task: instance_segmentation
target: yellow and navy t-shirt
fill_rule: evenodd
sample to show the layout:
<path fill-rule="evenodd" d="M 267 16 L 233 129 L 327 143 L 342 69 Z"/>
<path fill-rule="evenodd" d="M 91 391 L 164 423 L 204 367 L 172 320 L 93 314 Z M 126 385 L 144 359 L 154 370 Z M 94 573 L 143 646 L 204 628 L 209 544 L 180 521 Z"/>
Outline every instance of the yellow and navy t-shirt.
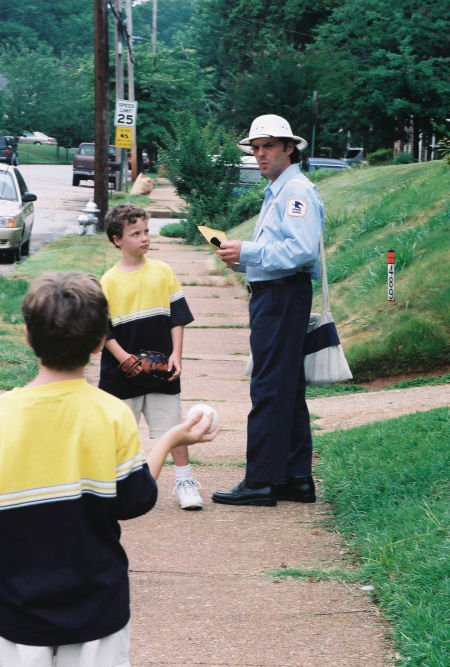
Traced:
<path fill-rule="evenodd" d="M 178 280 L 170 266 L 164 262 L 146 258 L 145 265 L 137 271 L 127 272 L 120 269 L 115 265 L 105 273 L 101 280 L 101 285 L 108 302 L 110 317 L 110 328 L 109 337 L 116 339 L 123 348 L 131 354 L 136 354 L 143 350 L 158 350 L 170 356 L 172 349 L 171 328 L 188 324 L 194 319 L 183 294 Z M 118 362 L 105 347 L 102 352 L 99 387 L 122 399 L 136 397 L 143 393 L 142 388 L 131 383 L 118 367 Z M 170 394 L 180 393 L 180 380 L 167 383 L 164 392 Z"/>
<path fill-rule="evenodd" d="M 17 643 L 48 646 L 90 641 L 113 633 L 125 626 L 130 617 L 129 602 L 128 561 L 120 540 L 119 520 L 129 519 L 145 513 L 153 507 L 157 497 L 157 489 L 142 452 L 135 421 L 130 409 L 116 398 L 80 379 L 12 390 L 0 398 L 0 636 Z"/>

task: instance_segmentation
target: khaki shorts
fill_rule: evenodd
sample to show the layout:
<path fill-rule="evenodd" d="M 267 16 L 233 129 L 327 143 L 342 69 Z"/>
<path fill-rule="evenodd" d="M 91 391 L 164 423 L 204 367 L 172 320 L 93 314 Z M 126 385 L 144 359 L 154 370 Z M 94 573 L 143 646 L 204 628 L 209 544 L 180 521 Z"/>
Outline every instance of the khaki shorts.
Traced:
<path fill-rule="evenodd" d="M 32 646 L 14 643 L 0 637 L 0 667 L 132 667 L 129 659 L 130 629 L 129 622 L 124 628 L 117 632 L 104 638 L 84 643 L 64 645 L 55 647 L 37 646 Z"/>
<path fill-rule="evenodd" d="M 167 430 L 181 422 L 181 405 L 180 394 L 171 395 L 158 393 L 151 393 L 128 399 L 123 400 L 131 409 L 138 424 L 141 416 L 143 414 L 149 429 L 149 434 L 150 438 L 160 438 Z"/>

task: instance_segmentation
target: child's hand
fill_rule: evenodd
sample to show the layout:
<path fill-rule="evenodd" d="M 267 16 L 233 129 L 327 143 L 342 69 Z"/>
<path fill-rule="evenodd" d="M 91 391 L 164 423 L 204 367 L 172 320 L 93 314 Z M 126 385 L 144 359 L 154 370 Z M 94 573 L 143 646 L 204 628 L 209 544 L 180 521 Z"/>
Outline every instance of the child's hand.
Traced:
<path fill-rule="evenodd" d="M 156 446 L 152 448 L 150 452 L 146 453 L 147 460 L 151 473 L 156 480 L 159 475 L 167 455 L 175 447 L 192 445 L 196 443 L 200 443 L 212 441 L 216 436 L 220 429 L 218 426 L 209 434 L 208 431 L 211 426 L 213 418 L 212 412 L 207 419 L 202 412 L 196 412 L 190 417 L 185 419 L 182 423 L 175 426 L 170 429 L 161 437 Z"/>
<path fill-rule="evenodd" d="M 190 445 L 199 443 L 212 441 L 216 436 L 221 428 L 218 426 L 208 434 L 213 420 L 213 413 L 206 417 L 202 412 L 198 412 L 187 418 L 181 423 L 170 430 L 174 431 L 173 435 L 176 442 L 173 446 Z"/>
<path fill-rule="evenodd" d="M 173 369 L 173 373 L 168 381 L 171 382 L 180 377 L 181 371 L 181 360 L 177 354 L 173 353 L 169 358 L 168 367 L 169 372 Z"/>

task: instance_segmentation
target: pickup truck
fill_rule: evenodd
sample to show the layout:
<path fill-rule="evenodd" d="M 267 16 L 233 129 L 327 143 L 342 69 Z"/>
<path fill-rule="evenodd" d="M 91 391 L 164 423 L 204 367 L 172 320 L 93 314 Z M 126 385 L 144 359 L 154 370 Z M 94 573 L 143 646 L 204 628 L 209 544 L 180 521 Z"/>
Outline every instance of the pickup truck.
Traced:
<path fill-rule="evenodd" d="M 72 186 L 78 186 L 81 180 L 94 180 L 94 169 L 95 147 L 95 143 L 81 143 L 78 148 L 73 158 L 73 173 Z M 115 172 L 120 169 L 120 163 L 116 161 L 115 149 L 113 145 L 108 147 L 109 155 L 108 180 L 112 183 L 115 183 Z"/>

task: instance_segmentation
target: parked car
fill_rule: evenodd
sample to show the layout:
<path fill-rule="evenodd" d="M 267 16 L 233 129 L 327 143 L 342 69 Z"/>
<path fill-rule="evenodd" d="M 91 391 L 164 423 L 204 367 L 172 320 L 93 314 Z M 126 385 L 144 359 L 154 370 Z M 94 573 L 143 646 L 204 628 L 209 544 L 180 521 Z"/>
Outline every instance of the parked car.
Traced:
<path fill-rule="evenodd" d="M 142 154 L 142 167 L 143 171 L 150 171 L 150 161 L 148 153 L 146 151 L 142 151 L 141 156 Z M 128 158 L 128 168 L 130 171 L 132 167 L 131 160 L 131 155 L 129 155 Z"/>
<path fill-rule="evenodd" d="M 31 132 L 29 131 L 24 131 L 23 135 L 19 137 L 19 143 L 22 143 L 38 145 L 57 145 L 57 141 L 56 139 L 38 131 Z"/>
<path fill-rule="evenodd" d="M 81 180 L 94 180 L 94 174 L 95 148 L 95 143 L 81 143 L 78 148 L 73 158 L 73 171 L 72 186 L 78 186 Z M 110 183 L 115 183 L 115 172 L 120 169 L 120 163 L 116 161 L 116 148 L 111 145 L 108 147 L 109 155 L 108 179 Z"/>
<path fill-rule="evenodd" d="M 15 137 L 8 135 L 0 135 L 0 161 L 10 165 L 19 166 L 19 159 L 17 149 L 17 143 Z"/>
<path fill-rule="evenodd" d="M 362 147 L 353 147 L 347 146 L 346 150 L 344 154 L 343 159 L 349 166 L 360 165 L 364 160 L 364 151 Z"/>
<path fill-rule="evenodd" d="M 349 168 L 349 166 L 343 159 L 321 158 L 311 158 L 313 157 L 307 159 L 306 168 L 306 172 L 312 172 L 320 169 L 330 171 L 336 171 L 344 169 Z"/>
<path fill-rule="evenodd" d="M 240 162 L 239 173 L 239 181 L 240 185 L 250 185 L 254 183 L 258 182 L 261 177 L 261 173 L 257 162 L 255 157 L 251 155 L 241 156 Z"/>
<path fill-rule="evenodd" d="M 10 261 L 20 261 L 22 254 L 28 254 L 30 249 L 30 241 L 34 218 L 34 207 L 33 202 L 37 199 L 35 195 L 29 192 L 22 175 L 16 167 L 0 163 L 0 254 L 5 254 Z"/>
<path fill-rule="evenodd" d="M 250 155 L 241 157 L 239 186 L 247 186 L 258 181 L 261 177 L 261 173 L 255 157 Z M 348 168 L 347 163 L 342 159 L 320 158 L 308 158 L 306 161 L 306 171 L 311 172 L 319 169 L 330 170 L 334 171 Z"/>

